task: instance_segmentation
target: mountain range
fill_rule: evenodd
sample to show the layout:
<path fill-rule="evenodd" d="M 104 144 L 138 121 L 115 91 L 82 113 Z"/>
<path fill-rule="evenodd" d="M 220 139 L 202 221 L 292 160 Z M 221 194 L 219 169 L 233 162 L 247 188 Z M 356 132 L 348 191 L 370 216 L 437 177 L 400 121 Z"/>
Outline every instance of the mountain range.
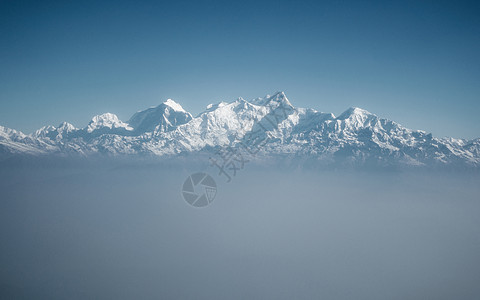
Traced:
<path fill-rule="evenodd" d="M 480 166 L 480 138 L 471 140 L 448 138 L 437 138 L 422 130 L 411 130 L 393 121 L 379 117 L 363 109 L 352 107 L 338 116 L 308 108 L 295 108 L 282 91 L 274 94 L 248 101 L 240 98 L 229 103 L 223 102 L 207 105 L 206 110 L 194 117 L 179 104 L 170 99 L 157 106 L 136 113 L 126 122 L 120 120 L 115 114 L 107 113 L 95 116 L 85 128 L 77 128 L 66 121 L 56 127 L 51 125 L 42 127 L 30 135 L 0 125 L 0 160 L 16 156 L 77 156 L 105 155 L 110 156 L 172 156 L 230 149 L 243 149 L 258 158 L 271 157 L 296 158 L 325 165 L 426 166 L 460 166 L 476 168 Z"/>

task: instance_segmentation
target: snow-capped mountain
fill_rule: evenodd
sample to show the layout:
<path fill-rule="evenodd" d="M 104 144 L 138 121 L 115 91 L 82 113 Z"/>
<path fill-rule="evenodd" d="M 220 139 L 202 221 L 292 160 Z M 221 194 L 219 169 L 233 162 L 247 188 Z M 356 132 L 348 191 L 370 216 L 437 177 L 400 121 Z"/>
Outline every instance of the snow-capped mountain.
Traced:
<path fill-rule="evenodd" d="M 156 107 L 152 107 L 146 110 L 140 111 L 133 115 L 128 122 L 135 130 L 135 134 L 141 134 L 147 132 L 164 132 L 175 129 L 178 126 L 186 123 L 192 119 L 192 115 L 184 110 L 181 105 L 170 99 Z"/>
<path fill-rule="evenodd" d="M 170 99 L 157 106 L 135 113 L 128 122 L 121 121 L 116 115 L 109 113 L 95 116 L 85 128 L 77 128 L 65 122 L 56 127 L 46 126 L 29 135 L 0 126 L 0 157 L 24 154 L 36 155 L 41 154 L 75 154 L 88 155 L 98 153 L 110 155 L 152 155 L 159 156 L 210 151 L 227 148 L 247 150 L 249 155 L 260 157 L 278 156 L 318 162 L 325 165 L 334 164 L 392 166 L 402 165 L 417 166 L 445 165 L 480 166 L 480 139 L 470 140 L 448 138 L 439 139 L 423 131 L 408 129 L 394 122 L 377 116 L 361 108 L 350 108 L 337 117 L 330 113 L 319 112 L 313 109 L 295 108 L 282 91 L 273 95 L 248 101 L 240 98 L 232 102 L 223 102 L 208 105 L 205 111 L 194 117 L 183 109 L 181 105 Z"/>
<path fill-rule="evenodd" d="M 130 124 L 125 123 L 118 119 L 117 115 L 110 113 L 105 113 L 101 115 L 94 116 L 87 126 L 86 129 L 87 133 L 91 133 L 96 132 L 98 136 L 98 134 L 109 133 L 114 133 L 123 134 L 134 129 L 128 125 Z"/>

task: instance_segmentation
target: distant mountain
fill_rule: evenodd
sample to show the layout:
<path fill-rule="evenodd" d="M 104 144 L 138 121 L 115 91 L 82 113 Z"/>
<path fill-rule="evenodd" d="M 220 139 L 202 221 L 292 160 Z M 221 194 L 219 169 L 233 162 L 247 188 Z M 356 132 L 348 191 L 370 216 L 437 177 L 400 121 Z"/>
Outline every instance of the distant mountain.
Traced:
<path fill-rule="evenodd" d="M 183 109 L 181 105 L 170 99 L 159 105 L 136 113 L 126 122 L 120 121 L 116 115 L 109 113 L 95 116 L 85 128 L 77 128 L 65 122 L 56 127 L 46 126 L 29 135 L 0 126 L 0 159 L 20 155 L 77 155 L 88 156 L 93 154 L 118 155 L 148 155 L 159 156 L 231 149 L 243 150 L 245 154 L 258 158 L 267 157 L 281 157 L 319 163 L 323 165 L 428 166 L 457 166 L 480 167 L 480 139 L 469 140 L 449 138 L 436 138 L 424 131 L 407 129 L 393 121 L 379 117 L 360 108 L 350 108 L 337 117 L 330 113 L 323 113 L 312 109 L 294 108 L 282 91 L 273 95 L 248 101 L 241 98 L 229 103 L 225 102 L 208 105 L 205 111 L 194 117 Z"/>
<path fill-rule="evenodd" d="M 164 132 L 173 130 L 180 125 L 187 123 L 192 119 L 192 115 L 184 110 L 182 106 L 169 98 L 167 101 L 156 107 L 154 107 L 135 113 L 128 122 L 135 130 L 135 134 L 141 134 L 147 132 Z"/>

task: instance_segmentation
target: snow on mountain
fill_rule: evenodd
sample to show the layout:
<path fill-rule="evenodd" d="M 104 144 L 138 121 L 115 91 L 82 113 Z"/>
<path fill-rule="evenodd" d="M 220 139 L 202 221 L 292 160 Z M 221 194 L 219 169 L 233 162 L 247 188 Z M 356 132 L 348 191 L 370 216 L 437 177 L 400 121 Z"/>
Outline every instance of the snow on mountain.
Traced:
<path fill-rule="evenodd" d="M 32 137 L 36 138 L 43 139 L 47 138 L 51 140 L 57 140 L 57 141 L 61 140 L 66 137 L 70 134 L 76 131 L 78 131 L 78 129 L 76 128 L 71 124 L 67 122 L 63 122 L 57 127 L 51 125 L 45 126 L 39 129 L 32 134 Z"/>
<path fill-rule="evenodd" d="M 186 113 L 186 112 L 180 104 L 176 102 L 171 99 L 167 99 L 163 104 L 173 109 L 174 111 Z"/>
<path fill-rule="evenodd" d="M 184 110 L 181 105 L 170 99 L 157 106 L 135 113 L 128 122 L 134 129 L 136 134 L 141 134 L 147 132 L 165 132 L 171 130 L 180 125 L 188 122 L 192 119 L 192 115 Z"/>
<path fill-rule="evenodd" d="M 266 95 L 265 97 L 261 98 L 257 98 L 251 101 L 252 104 L 259 106 L 270 106 L 269 104 L 273 103 L 276 105 L 281 103 L 282 104 L 288 106 L 292 106 L 288 99 L 287 98 L 284 92 L 278 92 L 273 95 Z"/>
<path fill-rule="evenodd" d="M 2 126 L 0 126 L 0 139 L 4 140 L 8 139 L 19 140 L 25 138 L 26 136 L 25 134 L 19 131 Z"/>
<path fill-rule="evenodd" d="M 264 141 L 258 150 L 259 156 L 287 156 L 316 161 L 322 164 L 338 164 L 360 166 L 368 164 L 383 166 L 396 165 L 425 166 L 447 165 L 480 166 L 480 140 L 438 139 L 423 131 L 410 130 L 392 121 L 381 118 L 365 110 L 353 107 L 348 109 L 337 117 L 330 113 L 319 112 L 313 109 L 295 108 L 282 91 L 274 94 L 248 101 L 241 98 L 229 103 L 223 102 L 208 105 L 206 110 L 194 117 L 183 109 L 181 105 L 170 99 L 157 106 L 135 113 L 127 123 L 120 121 L 116 115 L 108 113 L 94 117 L 84 129 L 78 129 L 68 123 L 62 123 L 58 127 L 46 126 L 29 135 L 0 126 L 0 155 L 7 153 L 76 153 L 84 155 L 99 153 L 118 155 L 171 155 L 181 153 L 189 153 L 224 147 L 241 148 L 253 140 Z"/>
<path fill-rule="evenodd" d="M 51 125 L 46 125 L 48 126 L 44 126 L 37 130 L 32 134 L 33 137 L 38 138 L 50 138 L 53 132 L 56 132 L 56 127 Z"/>
<path fill-rule="evenodd" d="M 89 134 L 95 131 L 100 130 L 107 132 L 106 128 L 107 129 L 112 130 L 124 129 L 122 130 L 132 131 L 133 129 L 129 124 L 122 122 L 115 114 L 109 113 L 105 113 L 101 115 L 94 116 L 87 126 L 86 130 Z"/>
<path fill-rule="evenodd" d="M 6 157 L 17 154 L 41 154 L 46 153 L 54 149 L 46 143 L 29 135 L 27 135 L 19 131 L 1 126 L 0 127 L 0 157 Z"/>

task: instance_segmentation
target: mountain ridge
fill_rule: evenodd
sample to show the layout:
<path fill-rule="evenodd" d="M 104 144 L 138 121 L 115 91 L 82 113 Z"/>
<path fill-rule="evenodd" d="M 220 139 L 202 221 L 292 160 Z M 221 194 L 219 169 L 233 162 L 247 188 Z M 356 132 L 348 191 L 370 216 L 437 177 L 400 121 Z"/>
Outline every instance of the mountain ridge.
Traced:
<path fill-rule="evenodd" d="M 223 102 L 208 105 L 205 110 L 194 117 L 178 103 L 169 99 L 157 106 L 136 112 L 126 123 L 110 112 L 95 116 L 85 128 L 78 128 L 65 121 L 57 127 L 51 125 L 45 126 L 30 135 L 0 125 L 0 159 L 14 155 L 75 155 L 88 156 L 93 154 L 139 156 L 160 156 L 193 153 L 226 147 L 241 148 L 247 139 L 267 140 L 257 152 L 259 157 L 284 156 L 306 157 L 322 164 L 364 165 L 371 164 L 382 166 L 430 166 L 435 165 L 480 167 L 480 138 L 471 140 L 448 138 L 437 138 L 421 130 L 411 130 L 393 121 L 378 116 L 358 107 L 350 107 L 337 117 L 331 113 L 319 112 L 315 109 L 294 107 L 283 92 L 247 101 L 241 97 L 231 102 Z"/>

